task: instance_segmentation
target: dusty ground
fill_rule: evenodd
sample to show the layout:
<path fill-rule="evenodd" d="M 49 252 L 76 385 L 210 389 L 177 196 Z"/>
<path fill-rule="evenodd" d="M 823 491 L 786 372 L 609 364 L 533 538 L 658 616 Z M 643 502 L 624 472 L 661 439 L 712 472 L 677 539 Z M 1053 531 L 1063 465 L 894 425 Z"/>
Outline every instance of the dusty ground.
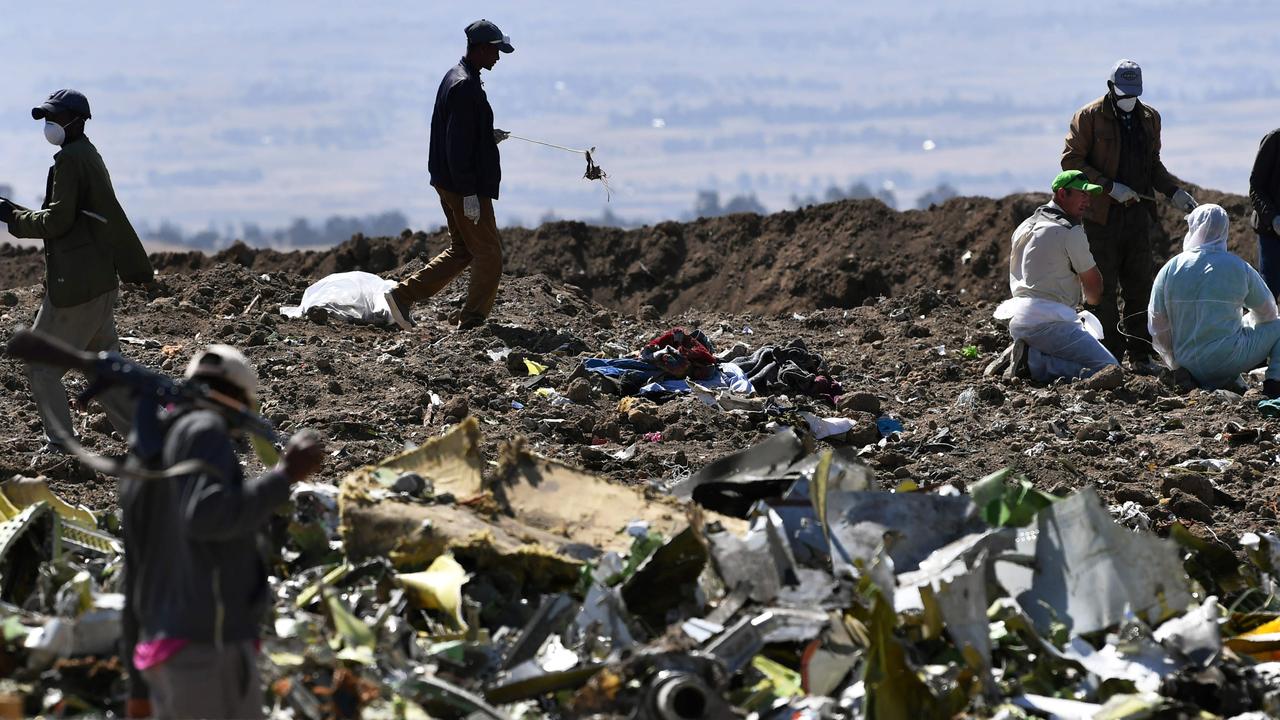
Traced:
<path fill-rule="evenodd" d="M 1177 517 L 1229 543 L 1247 531 L 1277 528 L 1276 422 L 1258 417 L 1256 388 L 1242 398 L 1178 389 L 1153 378 L 1127 375 L 1116 389 L 1094 390 L 1075 385 L 1049 387 L 982 377 L 982 368 L 1009 340 L 988 315 L 1003 289 L 1008 234 L 1040 197 L 1014 196 L 998 200 L 960 198 L 928 211 L 894 212 L 873 201 L 845 202 L 765 217 L 737 216 L 621 232 L 564 222 L 504 235 L 510 259 L 491 325 L 464 333 L 451 332 L 443 318 L 462 302 L 463 281 L 416 311 L 421 326 L 414 332 L 282 318 L 279 305 L 296 304 L 308 283 L 330 272 L 360 268 L 399 276 L 420 266 L 444 241 L 440 234 L 373 240 L 358 237 L 326 253 L 282 253 L 237 247 L 211 258 L 192 254 L 157 255 L 162 274 L 154 289 L 125 289 L 116 316 L 126 355 L 176 374 L 196 347 L 215 340 L 243 347 L 263 377 L 264 412 L 287 432 L 310 426 L 330 437 L 331 458 L 322 475 L 335 483 L 346 471 L 432 437 L 469 411 L 482 422 L 487 460 L 495 459 L 497 444 L 521 434 L 542 454 L 569 460 L 620 481 L 636 483 L 669 479 L 763 438 L 765 418 L 732 416 L 689 399 L 666 402 L 656 413 L 665 439 L 651 444 L 616 413 L 616 397 L 595 391 L 587 402 L 557 407 L 537 395 L 522 364 L 490 358 L 504 347 L 550 366 L 541 385 L 565 392 L 580 358 L 623 356 L 669 326 L 701 327 L 718 346 L 784 344 L 797 337 L 828 359 L 847 392 L 867 392 L 906 427 L 900 441 L 867 448 L 866 459 L 886 475 L 924 485 L 966 484 L 1007 465 L 1016 465 L 1045 490 L 1094 484 L 1107 501 L 1136 501 L 1160 528 Z M 1 474 L 46 474 L 67 498 L 101 510 L 114 504 L 113 481 L 83 473 L 66 459 L 39 454 L 39 423 L 18 363 L 0 358 Z M 0 246 L 0 333 L 31 322 L 40 299 L 41 256 L 31 251 Z M 1215 482 L 1170 467 L 1191 458 L 1225 458 L 1235 461 Z M 106 435 L 103 416 L 81 416 L 86 444 L 108 453 L 122 451 L 122 442 Z M 1251 241 L 1242 228 L 1244 199 L 1203 192 L 1200 199 L 1218 199 L 1238 221 L 1232 246 L 1252 259 Z M 1180 240 L 1177 214 L 1166 209 L 1158 247 Z M 852 416 L 869 426 L 875 415 L 812 405 L 817 414 Z M 634 458 L 619 461 L 610 455 L 638 441 Z M 966 346 L 978 348 L 977 359 L 961 353 Z"/>

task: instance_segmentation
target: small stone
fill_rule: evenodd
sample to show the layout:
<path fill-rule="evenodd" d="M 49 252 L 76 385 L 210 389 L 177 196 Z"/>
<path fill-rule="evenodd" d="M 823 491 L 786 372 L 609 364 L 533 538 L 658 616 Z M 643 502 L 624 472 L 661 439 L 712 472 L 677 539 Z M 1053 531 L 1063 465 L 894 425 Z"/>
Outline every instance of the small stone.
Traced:
<path fill-rule="evenodd" d="M 1167 496 L 1172 497 L 1175 491 L 1179 490 L 1194 497 L 1207 506 L 1212 507 L 1215 503 L 1215 490 L 1212 481 L 1204 475 L 1185 473 L 1179 473 L 1165 478 L 1162 484 L 1162 492 Z"/>
<path fill-rule="evenodd" d="M 328 391 L 332 394 L 338 395 L 343 394 L 343 389 L 340 383 L 335 379 L 331 379 L 328 383 L 327 387 Z"/>
<path fill-rule="evenodd" d="M 884 340 L 885 336 L 882 331 L 875 327 L 871 327 L 864 330 L 860 338 L 862 343 L 873 343 Z"/>
<path fill-rule="evenodd" d="M 891 471 L 911 463 L 911 460 L 904 455 L 894 451 L 889 451 L 878 454 L 875 458 L 876 465 L 881 469 L 887 471 Z"/>
<path fill-rule="evenodd" d="M 19 299 L 15 292 L 7 291 L 0 295 L 0 304 L 9 307 L 13 307 L 18 305 Z"/>
<path fill-rule="evenodd" d="M 455 423 L 459 422 L 467 416 L 470 412 L 469 406 L 465 397 L 461 396 L 454 396 L 445 402 L 441 408 L 441 416 L 446 422 Z"/>
<path fill-rule="evenodd" d="M 1213 523 L 1213 512 L 1210 506 L 1195 497 L 1175 488 L 1168 506 L 1169 511 L 1178 517 L 1206 523 Z"/>
<path fill-rule="evenodd" d="M 1117 365 L 1110 365 L 1098 371 L 1089 377 L 1080 381 L 1079 386 L 1085 389 L 1102 391 L 1116 389 L 1124 385 L 1125 377 L 1123 369 Z"/>
<path fill-rule="evenodd" d="M 663 425 L 661 420 L 653 413 L 646 409 L 641 407 L 630 409 L 627 414 L 627 421 L 633 428 L 639 432 L 649 432 L 661 429 Z"/>
<path fill-rule="evenodd" d="M 619 423 L 613 420 L 607 420 L 596 424 L 594 431 L 595 435 L 613 440 L 618 440 L 621 435 L 621 428 Z"/>
<path fill-rule="evenodd" d="M 839 410 L 867 412 L 877 414 L 881 411 L 881 402 L 877 396 L 868 392 L 852 392 L 842 396 L 839 400 L 838 405 Z"/>
<path fill-rule="evenodd" d="M 1134 502 L 1145 507 L 1150 507 L 1155 505 L 1159 502 L 1155 495 L 1146 489 L 1130 485 L 1117 489 L 1114 495 L 1115 500 L 1120 503 L 1129 502 Z"/>
<path fill-rule="evenodd" d="M 570 384 L 566 390 L 565 394 L 567 398 L 575 403 L 585 403 L 589 402 L 593 399 L 595 392 L 590 382 L 584 378 L 576 378 Z"/>
<path fill-rule="evenodd" d="M 1002 390 L 995 385 L 983 385 L 978 388 L 977 393 L 978 398 L 989 405 L 995 406 L 999 406 L 1003 404 L 1005 400 L 1005 396 Z"/>
<path fill-rule="evenodd" d="M 640 322 L 656 322 L 661 320 L 661 314 L 655 306 L 649 304 L 645 304 L 640 307 L 637 317 Z"/>
<path fill-rule="evenodd" d="M 877 443 L 881 437 L 873 416 L 866 414 L 871 420 L 859 420 L 855 418 L 855 426 L 845 434 L 845 441 L 855 447 L 861 447 Z"/>
<path fill-rule="evenodd" d="M 1102 441 L 1108 439 L 1110 432 L 1109 423 L 1102 421 L 1096 421 L 1085 424 L 1075 432 L 1075 439 L 1082 442 L 1087 441 Z"/>
<path fill-rule="evenodd" d="M 924 326 L 911 323 L 905 328 L 904 333 L 905 336 L 911 338 L 920 338 L 929 337 L 931 334 L 931 330 Z"/>
<path fill-rule="evenodd" d="M 591 322 L 598 327 L 608 329 L 614 327 L 613 316 L 608 312 L 602 310 L 591 317 Z"/>

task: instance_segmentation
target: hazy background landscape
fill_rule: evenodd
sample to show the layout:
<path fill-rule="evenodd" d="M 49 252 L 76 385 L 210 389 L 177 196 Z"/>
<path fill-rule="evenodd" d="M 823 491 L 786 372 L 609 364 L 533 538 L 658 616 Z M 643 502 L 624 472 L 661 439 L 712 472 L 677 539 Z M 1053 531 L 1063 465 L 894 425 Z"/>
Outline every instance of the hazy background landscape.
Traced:
<path fill-rule="evenodd" d="M 1146 100 L 1164 116 L 1163 159 L 1172 172 L 1199 185 L 1243 193 L 1260 136 L 1280 124 L 1276 73 L 1280 28 L 1273 2 L 1129 2 L 1122 7 L 1006 2 L 811 3 L 789 8 L 765 1 L 602 3 L 240 2 L 185 4 L 141 0 L 117 5 L 50 2 L 8 8 L 0 31 L 7 81 L 0 108 L 0 181 L 20 204 L 39 205 L 52 151 L 28 110 L 59 86 L 85 91 L 95 112 L 87 130 L 108 162 L 119 197 L 136 224 L 157 243 L 218 247 L 237 237 L 262 246 L 332 242 L 358 231 L 380 234 L 437 227 L 443 221 L 425 169 L 430 113 L 438 80 L 464 51 L 463 27 L 481 15 L 498 23 L 517 48 L 484 77 L 499 128 L 571 147 L 594 147 L 614 190 L 609 203 L 601 184 L 584 180 L 582 157 L 513 140 L 504 143 L 500 223 L 533 226 L 550 216 L 629 225 L 737 210 L 774 211 L 845 195 L 876 195 L 904 210 L 954 193 L 992 196 L 1045 187 L 1055 173 L 1071 112 L 1104 92 L 1107 74 L 1118 57 L 1132 57 L 1144 66 Z"/>

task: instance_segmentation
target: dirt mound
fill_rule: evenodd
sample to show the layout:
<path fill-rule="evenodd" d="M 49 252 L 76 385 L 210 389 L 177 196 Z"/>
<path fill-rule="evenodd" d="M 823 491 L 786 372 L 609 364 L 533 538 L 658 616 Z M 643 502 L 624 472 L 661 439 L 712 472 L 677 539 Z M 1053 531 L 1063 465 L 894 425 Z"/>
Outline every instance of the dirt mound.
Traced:
<path fill-rule="evenodd" d="M 956 198 L 925 210 L 897 212 L 874 200 L 849 200 L 768 215 L 742 214 L 683 223 L 667 222 L 628 231 L 568 221 L 549 223 L 534 230 L 518 228 L 503 231 L 507 273 L 519 276 L 539 274 L 583 288 L 594 301 L 613 308 L 634 308 L 649 303 L 665 314 L 691 309 L 772 313 L 828 308 L 851 308 L 879 296 L 896 296 L 920 288 L 947 290 L 976 299 L 997 300 L 1007 295 L 1006 264 L 1009 234 L 1047 195 L 1023 194 L 1001 198 Z M 153 254 L 159 272 L 187 272 L 227 262 L 260 273 L 284 272 L 312 279 L 336 272 L 359 269 L 399 277 L 412 268 L 403 267 L 438 252 L 448 241 L 447 233 L 405 233 L 393 239 L 358 236 L 330 249 L 290 251 L 251 248 L 239 243 L 210 257 L 199 252 Z M 0 245 L 0 287 L 19 287 L 40 282 L 44 271 L 41 251 Z M 1247 198 L 1192 188 L 1201 201 L 1221 203 L 1233 217 L 1232 249 L 1252 262 L 1257 244 L 1247 222 Z M 1180 213 L 1162 202 L 1152 240 L 1157 261 L 1175 253 L 1186 226 Z"/>

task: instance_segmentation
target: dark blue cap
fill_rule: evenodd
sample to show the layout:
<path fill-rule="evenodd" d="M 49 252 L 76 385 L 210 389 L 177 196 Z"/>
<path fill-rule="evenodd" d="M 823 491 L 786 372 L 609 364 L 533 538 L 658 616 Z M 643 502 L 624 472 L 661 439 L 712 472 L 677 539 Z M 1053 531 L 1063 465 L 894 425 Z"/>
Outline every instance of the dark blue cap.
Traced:
<path fill-rule="evenodd" d="M 86 119 L 91 118 L 90 106 L 86 97 L 78 91 L 70 89 L 60 89 L 51 94 L 41 105 L 31 109 L 33 119 L 44 119 L 47 115 L 62 111 L 68 111 Z"/>
<path fill-rule="evenodd" d="M 1112 71 L 1110 79 L 1116 90 L 1118 95 L 1128 97 L 1136 97 L 1141 95 L 1143 88 L 1141 67 L 1136 62 L 1126 59 L 1118 61 Z"/>
<path fill-rule="evenodd" d="M 510 53 L 514 51 L 510 37 L 503 34 L 501 30 L 493 23 L 484 19 L 481 19 L 469 25 L 465 30 L 468 44 L 496 44 L 502 52 Z"/>

